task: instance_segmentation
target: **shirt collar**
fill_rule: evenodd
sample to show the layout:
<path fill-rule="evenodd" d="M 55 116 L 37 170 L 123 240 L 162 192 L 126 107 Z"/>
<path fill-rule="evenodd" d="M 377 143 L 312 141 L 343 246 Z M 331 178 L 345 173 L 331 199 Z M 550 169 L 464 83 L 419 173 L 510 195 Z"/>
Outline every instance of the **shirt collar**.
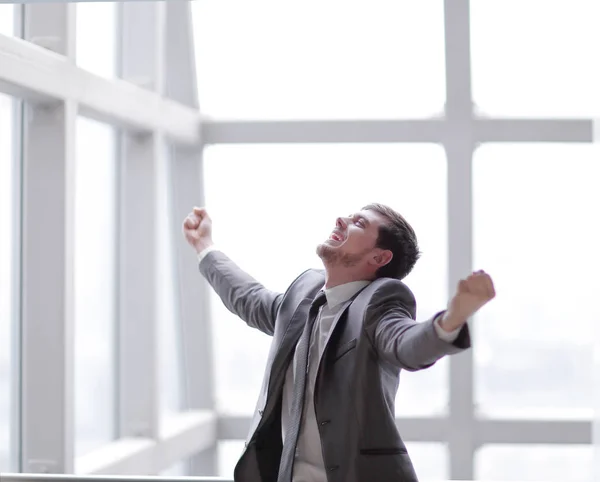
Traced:
<path fill-rule="evenodd" d="M 336 286 L 328 289 L 322 288 L 326 296 L 328 308 L 333 308 L 349 300 L 350 299 L 363 288 L 370 284 L 370 281 L 366 280 L 359 281 L 355 281 Z"/>

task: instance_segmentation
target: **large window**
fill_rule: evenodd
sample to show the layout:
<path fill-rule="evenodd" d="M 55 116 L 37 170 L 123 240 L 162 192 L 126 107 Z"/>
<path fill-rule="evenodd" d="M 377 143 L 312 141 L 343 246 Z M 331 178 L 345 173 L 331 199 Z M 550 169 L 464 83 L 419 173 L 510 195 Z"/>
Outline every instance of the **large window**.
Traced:
<path fill-rule="evenodd" d="M 600 2 L 593 0 L 550 1 L 542 0 L 487 0 L 483 1 L 471 1 L 471 45 L 474 101 L 486 115 L 526 117 L 565 117 L 578 116 L 587 117 L 600 115 L 600 96 L 597 89 L 600 84 L 600 65 L 595 60 L 600 39 L 598 24 L 600 16 Z"/>
<path fill-rule="evenodd" d="M 158 192 L 157 221 L 158 257 L 157 263 L 158 271 L 157 278 L 158 282 L 157 293 L 159 323 L 160 379 L 160 400 L 161 410 L 163 414 L 175 413 L 181 411 L 183 402 L 182 393 L 182 373 L 183 365 L 181 364 L 182 348 L 179 329 L 180 323 L 175 287 L 177 283 L 174 250 L 174 235 L 180 235 L 179 226 L 175 226 L 172 216 L 172 194 L 169 188 L 171 184 L 170 154 L 168 149 L 163 149 L 158 165 L 157 184 Z"/>
<path fill-rule="evenodd" d="M 322 267 L 314 248 L 329 234 L 337 216 L 350 214 L 371 202 L 383 202 L 403 213 L 416 230 L 423 254 L 415 269 L 405 280 L 416 296 L 419 320 L 423 321 L 445 307 L 447 302 L 446 162 L 443 150 L 435 145 L 382 145 L 258 145 L 214 146 L 206 149 L 205 158 L 206 202 L 214 221 L 214 239 L 219 246 L 246 270 L 271 289 L 284 291 L 297 275 L 309 267 Z M 214 295 L 212 310 L 216 360 L 218 409 L 225 413 L 248 414 L 252 412 L 263 374 L 270 338 L 247 327 L 224 308 L 220 300 Z M 416 373 L 403 373 L 397 403 L 398 415 L 435 414 L 444 411 L 448 396 L 446 360 L 442 360 L 431 369 Z"/>
<path fill-rule="evenodd" d="M 78 118 L 77 127 L 75 221 L 75 391 L 76 413 L 76 453 L 81 455 L 113 439 L 116 431 L 115 389 L 116 383 L 115 323 L 117 310 L 116 302 L 117 276 L 116 272 L 117 213 L 116 209 L 117 175 L 115 156 L 115 133 L 113 127 L 83 118 Z"/>
<path fill-rule="evenodd" d="M 600 279 L 593 274 L 600 268 L 600 232 L 598 222 L 600 164 L 597 149 L 591 145 L 508 144 L 504 145 L 484 145 L 475 153 L 473 173 L 474 193 L 474 257 L 476 267 L 483 267 L 494 275 L 498 296 L 478 317 L 475 343 L 477 406 L 482 414 L 495 417 L 556 418 L 592 418 L 593 382 L 592 372 L 593 354 L 593 328 L 600 318 L 597 295 L 600 291 Z"/>
<path fill-rule="evenodd" d="M 442 113 L 445 96 L 443 0 L 382 0 L 351 2 L 345 0 L 289 2 L 273 0 L 201 0 L 193 3 L 200 96 L 203 113 L 218 117 L 245 118 L 349 118 L 418 117 Z"/>
<path fill-rule="evenodd" d="M 423 255 L 406 281 L 417 299 L 417 321 L 425 321 L 444 308 L 455 289 L 448 281 L 481 267 L 493 275 L 498 295 L 472 322 L 473 352 L 444 358 L 431 368 L 415 373 L 402 372 L 395 413 L 420 480 L 600 481 L 591 474 L 594 453 L 585 429 L 600 407 L 600 353 L 593 337 L 600 320 L 600 147 L 582 143 L 590 140 L 590 124 L 585 119 L 600 118 L 600 0 L 197 0 L 191 3 L 194 49 L 184 43 L 189 26 L 170 22 L 181 14 L 149 5 L 147 14 L 162 22 L 165 41 L 180 53 L 163 62 L 164 48 L 140 48 L 140 58 L 168 71 L 157 73 L 177 98 L 190 98 L 189 81 L 196 82 L 202 115 L 156 98 L 140 123 L 139 103 L 101 113 L 105 123 L 82 116 L 97 111 L 103 95 L 123 96 L 120 71 L 135 71 L 135 59 L 122 59 L 121 44 L 135 19 L 120 18 L 117 2 L 79 2 L 75 7 L 75 65 L 101 78 L 82 87 L 80 73 L 49 63 L 54 54 L 10 38 L 27 24 L 29 7 L 0 4 L 0 43 L 15 53 L 8 74 L 12 95 L 28 92 L 25 112 L 32 115 L 41 135 L 21 139 L 19 101 L 8 95 L 0 80 L 0 472 L 18 469 L 18 450 L 52 453 L 50 445 L 64 433 L 73 435 L 77 470 L 89 462 L 96 472 L 110 472 L 98 456 L 129 443 L 119 437 L 133 432 L 158 438 L 136 440 L 136 455 L 116 453 L 105 460 L 112 467 L 170 476 L 206 471 L 212 449 L 191 458 L 209 438 L 220 434 L 235 440 L 218 440 L 219 475 L 231 478 L 254 409 L 272 338 L 249 328 L 226 309 L 213 291 L 206 301 L 180 290 L 178 248 L 182 218 L 173 199 L 204 199 L 213 219 L 216 245 L 268 288 L 283 292 L 303 269 L 322 266 L 315 251 L 340 216 L 381 201 L 402 213 L 415 228 Z M 21 159 L 21 143 L 29 153 L 38 154 L 47 142 L 57 148 L 64 141 L 73 166 L 75 214 L 67 223 L 74 273 L 66 273 L 67 293 L 74 296 L 74 358 L 60 378 L 74 376 L 74 427 L 42 427 L 50 438 L 37 439 L 35 430 L 20 430 L 21 421 L 43 420 L 44 404 L 19 404 L 21 393 L 43 374 L 27 369 L 34 354 L 20 346 L 21 314 L 37 285 L 19 271 L 36 257 L 21 251 L 22 203 L 32 194 L 22 189 L 44 173 Z M 156 358 L 147 367 L 120 366 L 122 147 L 117 128 L 133 129 L 131 156 L 155 175 L 148 189 L 154 259 L 147 259 L 154 283 L 148 315 L 157 319 L 150 338 Z M 209 317 L 188 322 L 211 323 L 211 364 L 196 363 L 189 374 L 183 351 L 188 319 L 180 311 L 191 304 L 208 301 Z M 122 421 L 121 369 L 143 370 L 155 391 L 139 402 L 156 409 L 158 420 Z M 59 96 L 60 82 L 86 90 L 67 103 L 81 114 L 57 145 L 43 133 L 58 130 L 66 118 L 39 115 L 35 99 Z M 321 132 L 323 143 L 286 143 L 293 127 L 328 130 L 326 119 L 335 121 L 335 132 Z M 171 184 L 193 166 L 183 166 L 202 151 L 203 185 Z M 208 365 L 214 370 L 215 393 L 205 394 L 207 405 L 193 406 L 186 398 L 201 386 Z M 48 35 L 65 28 L 62 6 L 47 11 L 48 25 L 37 25 L 36 34 Z M 397 126 L 405 143 L 365 143 Z M 179 145 L 190 132 L 206 132 L 206 145 Z M 446 101 L 465 114 L 450 126 L 443 112 Z M 37 57 L 48 92 L 41 90 L 30 61 Z M 469 162 L 473 145 L 472 172 L 460 177 L 454 162 Z M 215 409 L 220 428 L 216 435 L 205 416 Z M 165 137 L 164 151 L 154 156 L 154 139 Z M 470 237 L 471 243 L 448 243 L 448 225 L 453 238 Z M 63 366 L 62 353 L 51 354 L 53 366 Z M 171 172 L 171 161 L 182 162 L 182 172 Z M 472 421 L 452 431 L 458 420 Z"/>

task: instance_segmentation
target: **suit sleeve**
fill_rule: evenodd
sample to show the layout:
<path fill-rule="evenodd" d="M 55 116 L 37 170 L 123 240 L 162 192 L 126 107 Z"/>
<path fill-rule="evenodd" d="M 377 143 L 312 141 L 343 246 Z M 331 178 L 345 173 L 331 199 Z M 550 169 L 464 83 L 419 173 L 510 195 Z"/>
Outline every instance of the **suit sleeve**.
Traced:
<path fill-rule="evenodd" d="M 275 328 L 275 321 L 283 298 L 283 294 L 270 291 L 239 267 L 223 253 L 217 250 L 212 250 L 205 255 L 199 264 L 199 270 L 221 299 L 227 309 L 239 317 L 250 326 L 259 330 L 264 333 L 272 336 Z"/>
<path fill-rule="evenodd" d="M 464 325 L 453 342 L 444 341 L 439 335 L 434 324 L 436 320 L 443 312 L 437 314 L 429 320 L 422 322 L 416 322 L 414 318 L 416 310 L 414 297 L 408 288 L 402 283 L 391 283 L 384 286 L 374 295 L 367 312 L 367 319 L 372 320 L 376 323 L 374 342 L 375 350 L 380 358 L 400 368 L 410 371 L 416 371 L 430 367 L 438 360 L 444 356 L 457 353 L 470 347 L 470 336 L 468 326 Z"/>

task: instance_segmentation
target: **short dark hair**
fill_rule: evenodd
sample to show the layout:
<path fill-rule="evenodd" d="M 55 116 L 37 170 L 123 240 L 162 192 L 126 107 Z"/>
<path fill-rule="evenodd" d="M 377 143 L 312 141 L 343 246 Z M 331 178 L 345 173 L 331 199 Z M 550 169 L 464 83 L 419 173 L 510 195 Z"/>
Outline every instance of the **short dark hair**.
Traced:
<path fill-rule="evenodd" d="M 387 206 L 377 203 L 373 203 L 361 208 L 364 210 L 371 210 L 376 212 L 388 219 L 389 223 L 380 225 L 376 247 L 383 249 L 389 250 L 394 254 L 389 263 L 379 268 L 376 273 L 377 278 L 386 277 L 395 278 L 400 280 L 404 278 L 409 274 L 420 257 L 421 253 L 419 249 L 416 235 L 413 229 L 404 217 L 391 208 Z"/>

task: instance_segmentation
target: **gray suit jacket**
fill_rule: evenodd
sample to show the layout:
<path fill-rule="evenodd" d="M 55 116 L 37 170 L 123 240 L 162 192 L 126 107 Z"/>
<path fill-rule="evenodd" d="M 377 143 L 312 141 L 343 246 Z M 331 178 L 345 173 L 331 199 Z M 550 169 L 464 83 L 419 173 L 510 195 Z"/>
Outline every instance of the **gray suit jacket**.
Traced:
<path fill-rule="evenodd" d="M 343 306 L 319 366 L 314 395 L 315 410 L 319 426 L 323 455 L 329 482 L 417 482 L 417 477 L 395 423 L 395 399 L 401 369 L 417 370 L 429 367 L 442 357 L 470 347 L 470 335 L 466 324 L 453 344 L 439 340 L 431 320 L 421 323 L 414 322 L 416 307 L 414 297 L 406 285 L 395 279 L 383 278 L 373 282 Z M 283 294 L 270 291 L 242 270 L 221 252 L 212 251 L 200 262 L 200 270 L 230 311 L 237 315 L 249 325 L 273 337 L 262 386 L 245 449 L 235 469 L 234 478 L 236 482 L 276 482 L 282 448 L 281 425 L 281 409 L 284 378 L 307 317 L 309 307 L 315 295 L 324 285 L 324 271 L 309 270 L 301 274 Z M 383 323 L 387 325 L 385 339 L 376 339 L 376 328 Z"/>

